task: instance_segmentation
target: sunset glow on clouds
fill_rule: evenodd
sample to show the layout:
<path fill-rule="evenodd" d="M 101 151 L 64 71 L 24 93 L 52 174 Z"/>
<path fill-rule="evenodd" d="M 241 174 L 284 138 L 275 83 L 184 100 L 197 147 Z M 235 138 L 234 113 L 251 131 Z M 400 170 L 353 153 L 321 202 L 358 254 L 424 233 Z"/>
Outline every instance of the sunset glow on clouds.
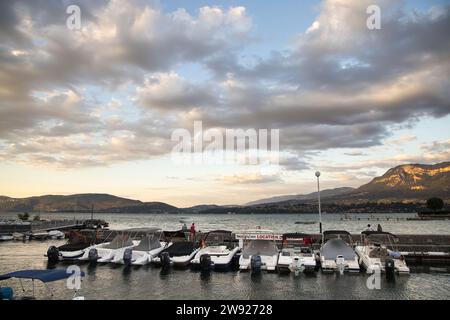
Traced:
<path fill-rule="evenodd" d="M 314 170 L 321 169 L 324 187 L 358 186 L 395 165 L 406 163 L 433 163 L 450 160 L 449 128 L 450 110 L 450 5 L 442 1 L 383 1 L 339 0 L 317 1 L 274 1 L 260 6 L 254 1 L 212 1 L 208 7 L 198 1 L 81 1 L 81 31 L 66 28 L 66 1 L 1 1 L 0 6 L 0 194 L 9 196 L 101 192 L 151 201 L 164 201 L 181 207 L 202 203 L 239 204 L 263 197 L 314 191 Z M 201 120 L 204 128 L 280 129 L 280 166 L 275 172 L 258 166 L 234 165 L 175 165 L 169 161 L 173 143 L 170 139 L 172 130 L 179 128 L 191 129 L 195 120 Z M 369 4 L 380 5 L 382 16 L 382 30 L 368 30 L 366 9 Z M 267 12 L 272 12 L 273 20 L 267 19 Z"/>

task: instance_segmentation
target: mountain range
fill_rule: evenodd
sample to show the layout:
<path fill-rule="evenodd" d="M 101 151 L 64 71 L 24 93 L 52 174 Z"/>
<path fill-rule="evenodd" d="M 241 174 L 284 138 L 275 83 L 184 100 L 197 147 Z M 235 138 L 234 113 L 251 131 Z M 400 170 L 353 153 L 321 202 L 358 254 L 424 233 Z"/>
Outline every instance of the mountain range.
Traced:
<path fill-rule="evenodd" d="M 217 213 L 236 212 L 240 213 L 259 212 L 313 212 L 317 201 L 317 193 L 278 196 L 253 201 L 241 206 L 200 205 L 188 208 L 180 208 L 161 202 L 145 202 L 104 194 L 47 195 L 24 198 L 13 198 L 5 196 L 0 196 L 0 212 L 91 212 L 130 213 Z M 325 190 L 321 190 L 321 199 L 330 212 L 338 212 L 342 210 L 351 211 L 353 207 L 362 211 L 369 208 L 363 204 L 370 204 L 370 210 L 387 210 L 394 204 L 401 207 L 404 203 L 404 210 L 413 210 L 410 203 L 418 203 L 422 206 L 425 200 L 431 197 L 440 197 L 447 201 L 450 200 L 450 162 L 444 162 L 433 165 L 415 164 L 406 164 L 390 169 L 383 175 L 358 188 L 345 187 Z"/>

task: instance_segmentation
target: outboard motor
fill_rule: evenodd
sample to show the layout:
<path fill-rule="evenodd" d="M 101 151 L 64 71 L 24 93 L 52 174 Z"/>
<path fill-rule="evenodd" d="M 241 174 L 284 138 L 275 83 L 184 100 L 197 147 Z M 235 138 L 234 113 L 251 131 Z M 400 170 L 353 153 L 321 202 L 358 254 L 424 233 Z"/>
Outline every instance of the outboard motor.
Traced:
<path fill-rule="evenodd" d="M 132 248 L 126 248 L 124 252 L 123 257 L 124 265 L 129 266 L 131 265 L 132 261 Z"/>
<path fill-rule="evenodd" d="M 260 274 L 261 272 L 262 261 L 260 256 L 258 255 L 253 255 L 251 258 L 251 268 L 252 274 Z"/>
<path fill-rule="evenodd" d="M 342 275 L 344 274 L 346 264 L 345 261 L 344 257 L 342 255 L 338 255 L 336 258 L 336 263 L 338 270 L 341 276 Z"/>
<path fill-rule="evenodd" d="M 167 269 L 169 269 L 171 264 L 170 260 L 170 256 L 168 252 L 164 252 L 160 254 L 160 259 L 162 267 L 162 268 Z"/>
<path fill-rule="evenodd" d="M 213 264 L 211 260 L 211 256 L 209 254 L 205 254 L 200 257 L 200 267 L 202 272 L 207 272 L 211 271 L 212 267 Z"/>
<path fill-rule="evenodd" d="M 48 261 L 54 263 L 59 261 L 59 251 L 57 247 L 55 246 L 51 246 L 50 248 L 49 246 L 47 253 Z"/>
<path fill-rule="evenodd" d="M 293 271 L 295 276 L 297 276 L 301 273 L 303 273 L 305 269 L 304 265 L 303 265 L 298 257 L 295 257 L 292 263 L 291 271 Z"/>
<path fill-rule="evenodd" d="M 96 248 L 92 248 L 89 250 L 88 257 L 89 262 L 94 263 L 96 263 L 99 258 L 97 249 Z"/>
<path fill-rule="evenodd" d="M 394 259 L 390 258 L 387 258 L 385 261 L 385 266 L 386 278 L 389 279 L 394 279 L 395 273 L 395 264 Z"/>

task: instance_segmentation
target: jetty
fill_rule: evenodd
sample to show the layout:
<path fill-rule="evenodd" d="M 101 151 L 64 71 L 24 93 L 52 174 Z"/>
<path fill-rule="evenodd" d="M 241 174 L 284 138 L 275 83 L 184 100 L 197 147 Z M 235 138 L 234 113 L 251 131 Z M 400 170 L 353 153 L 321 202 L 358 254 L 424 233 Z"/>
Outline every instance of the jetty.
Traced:
<path fill-rule="evenodd" d="M 108 226 L 108 223 L 103 220 L 95 219 L 87 219 L 83 220 L 77 219 L 65 219 L 61 220 L 56 220 L 20 221 L 4 221 L 0 222 L 0 234 L 25 233 L 31 233 L 46 232 L 54 230 L 58 230 L 62 231 L 78 229 L 90 229 L 103 228 Z"/>

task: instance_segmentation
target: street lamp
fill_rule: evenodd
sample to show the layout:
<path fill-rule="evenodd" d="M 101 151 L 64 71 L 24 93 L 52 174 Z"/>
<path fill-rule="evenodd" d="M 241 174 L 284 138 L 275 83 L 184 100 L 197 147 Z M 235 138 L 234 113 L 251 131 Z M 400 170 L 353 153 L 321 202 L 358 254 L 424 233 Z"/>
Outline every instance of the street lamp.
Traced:
<path fill-rule="evenodd" d="M 319 181 L 320 173 L 318 170 L 315 174 L 317 178 L 318 197 L 318 201 L 319 217 L 319 222 L 320 234 L 322 234 L 322 225 L 321 210 L 320 193 L 320 188 Z"/>

